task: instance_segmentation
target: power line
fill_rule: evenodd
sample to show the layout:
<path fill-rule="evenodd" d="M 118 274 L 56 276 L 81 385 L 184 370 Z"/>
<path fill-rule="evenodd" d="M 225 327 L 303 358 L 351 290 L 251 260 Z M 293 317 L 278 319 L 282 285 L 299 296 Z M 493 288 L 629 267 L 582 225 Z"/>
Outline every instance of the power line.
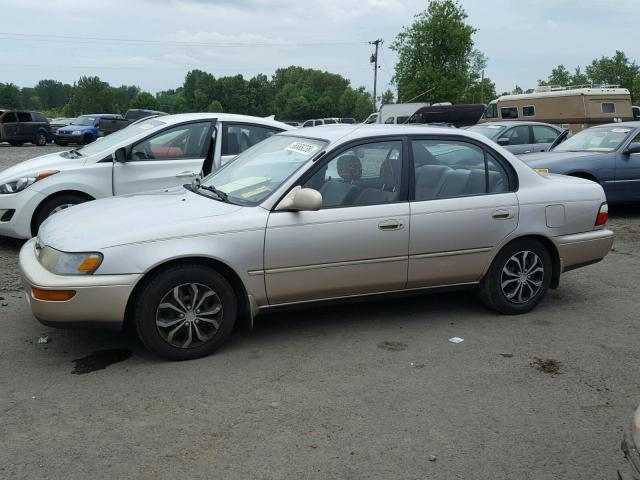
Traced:
<path fill-rule="evenodd" d="M 91 37 L 64 35 L 34 34 L 28 34 L 8 32 L 0 32 L 0 36 L 7 40 L 14 40 L 44 42 L 51 43 L 55 42 L 64 43 L 96 44 L 113 45 L 119 44 L 126 45 L 139 44 L 137 45 L 160 46 L 200 46 L 230 48 L 255 47 L 297 47 L 330 46 L 361 45 L 366 45 L 368 42 L 358 42 L 354 41 L 348 42 L 238 42 L 234 43 L 226 42 L 197 42 L 157 40 L 148 40 L 124 38 Z"/>
<path fill-rule="evenodd" d="M 52 64 L 32 64 L 10 63 L 0 63 L 0 66 L 7 66 L 33 68 L 54 68 L 77 69 L 115 70 L 170 70 L 183 71 L 198 68 L 197 66 L 169 67 L 155 66 L 148 65 L 144 66 L 115 66 L 93 65 L 74 65 Z M 227 68 L 223 69 L 215 67 L 212 71 L 229 72 L 258 72 L 268 70 L 270 68 Z M 334 65 L 322 66 L 323 69 L 358 69 L 371 68 L 367 65 L 359 65 L 354 64 L 350 65 Z M 208 67 L 199 67 L 202 68 L 210 68 Z"/>

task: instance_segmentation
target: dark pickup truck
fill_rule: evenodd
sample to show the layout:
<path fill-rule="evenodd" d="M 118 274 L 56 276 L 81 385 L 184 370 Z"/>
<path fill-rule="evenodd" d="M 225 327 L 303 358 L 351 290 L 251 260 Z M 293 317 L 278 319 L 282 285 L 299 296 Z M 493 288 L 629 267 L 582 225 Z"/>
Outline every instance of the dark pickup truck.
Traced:
<path fill-rule="evenodd" d="M 0 109 L 0 142 L 8 142 L 13 146 L 20 146 L 27 142 L 40 146 L 46 145 L 51 138 L 52 134 L 50 125 L 48 120 L 42 113 L 33 111 L 9 110 L 4 110 Z"/>

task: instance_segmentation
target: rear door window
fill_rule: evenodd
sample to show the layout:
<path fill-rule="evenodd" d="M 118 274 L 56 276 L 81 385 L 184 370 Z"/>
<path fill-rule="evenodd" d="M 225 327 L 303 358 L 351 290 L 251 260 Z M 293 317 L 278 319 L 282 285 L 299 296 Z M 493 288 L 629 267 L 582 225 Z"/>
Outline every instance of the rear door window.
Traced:
<path fill-rule="evenodd" d="M 556 139 L 558 135 L 557 131 L 549 127 L 537 125 L 532 126 L 533 136 L 533 143 L 539 144 L 542 143 L 552 143 Z"/>
<path fill-rule="evenodd" d="M 507 130 L 499 136 L 501 139 L 506 137 L 509 141 L 508 145 L 517 145 L 530 144 L 531 142 L 529 136 L 529 127 L 525 125 L 517 126 Z"/>
<path fill-rule="evenodd" d="M 31 114 L 28 112 L 17 112 L 18 120 L 20 122 L 31 122 L 32 120 Z"/>
<path fill-rule="evenodd" d="M 252 146 L 281 131 L 280 129 L 246 124 L 225 124 L 222 147 L 222 155 L 236 155 L 244 151 Z"/>

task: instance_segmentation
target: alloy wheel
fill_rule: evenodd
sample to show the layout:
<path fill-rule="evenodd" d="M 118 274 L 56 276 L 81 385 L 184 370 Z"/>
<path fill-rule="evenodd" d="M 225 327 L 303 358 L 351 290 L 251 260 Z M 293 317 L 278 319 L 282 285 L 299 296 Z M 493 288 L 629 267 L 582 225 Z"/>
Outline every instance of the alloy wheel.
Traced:
<path fill-rule="evenodd" d="M 511 256 L 505 264 L 502 271 L 500 280 L 502 293 L 508 301 L 518 304 L 526 303 L 536 296 L 542 287 L 544 276 L 544 266 L 542 261 L 536 253 L 529 251 L 520 251 Z"/>
<path fill-rule="evenodd" d="M 183 348 L 194 348 L 200 346 L 213 338 L 219 330 L 223 317 L 223 310 L 220 298 L 210 287 L 197 283 L 187 283 L 175 287 L 164 295 L 156 311 L 156 327 L 163 340 L 174 347 Z"/>

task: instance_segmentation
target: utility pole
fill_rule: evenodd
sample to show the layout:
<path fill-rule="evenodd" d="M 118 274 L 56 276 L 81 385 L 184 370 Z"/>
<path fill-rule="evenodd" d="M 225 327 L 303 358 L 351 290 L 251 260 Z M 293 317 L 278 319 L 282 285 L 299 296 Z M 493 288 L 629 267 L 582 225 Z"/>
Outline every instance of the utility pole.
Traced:
<path fill-rule="evenodd" d="M 377 40 L 368 42 L 371 46 L 371 44 L 375 45 L 375 53 L 371 55 L 370 59 L 370 63 L 374 63 L 374 76 L 373 97 L 373 104 L 374 112 L 377 111 L 377 97 L 376 99 L 377 91 L 377 82 L 378 60 L 378 53 L 379 47 L 383 42 L 382 38 Z"/>

